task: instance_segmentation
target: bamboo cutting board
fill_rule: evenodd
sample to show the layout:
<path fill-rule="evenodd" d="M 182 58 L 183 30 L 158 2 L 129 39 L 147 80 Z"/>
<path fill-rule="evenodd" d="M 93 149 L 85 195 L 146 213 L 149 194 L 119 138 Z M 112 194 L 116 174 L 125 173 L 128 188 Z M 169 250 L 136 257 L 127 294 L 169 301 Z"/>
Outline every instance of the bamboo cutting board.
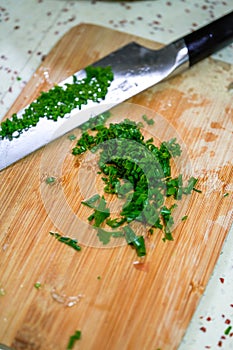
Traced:
<path fill-rule="evenodd" d="M 113 244 L 103 250 L 96 242 L 88 244 L 89 228 L 83 224 L 88 215 L 85 209 L 80 209 L 80 201 L 87 195 L 95 180 L 91 171 L 93 159 L 86 159 L 78 164 L 68 152 L 71 142 L 63 138 L 4 170 L 0 174 L 1 192 L 0 235 L 1 239 L 0 262 L 0 285 L 1 291 L 0 304 L 1 316 L 0 341 L 17 349 L 64 350 L 70 336 L 78 329 L 82 331 L 82 339 L 76 343 L 75 349 L 147 350 L 156 349 L 168 350 L 177 349 L 214 268 L 232 220 L 232 147 L 233 97 L 232 93 L 233 69 L 231 65 L 207 59 L 188 71 L 167 82 L 162 83 L 131 99 L 128 104 L 118 107 L 113 114 L 113 119 L 128 113 L 137 119 L 144 110 L 156 120 L 155 127 L 145 131 L 159 139 L 176 135 L 184 147 L 184 157 L 178 166 L 199 179 L 198 186 L 202 193 L 193 193 L 180 210 L 182 215 L 188 214 L 188 219 L 184 222 L 180 220 L 173 231 L 174 241 L 164 243 L 159 232 L 146 241 L 148 254 L 144 261 L 139 261 L 132 249 L 124 244 Z M 133 40 L 152 48 L 159 48 L 158 44 L 136 37 L 93 25 L 81 24 L 70 30 L 49 53 L 10 110 L 8 116 L 17 111 L 30 102 L 43 90 L 47 90 L 56 83 L 103 56 Z M 56 240 L 49 234 L 50 230 L 67 236 L 76 232 L 82 246 L 81 252 L 77 252 Z M 45 185 L 45 177 L 56 174 L 58 181 L 54 186 Z M 33 285 L 37 282 L 41 282 L 41 288 L 37 290 Z"/>

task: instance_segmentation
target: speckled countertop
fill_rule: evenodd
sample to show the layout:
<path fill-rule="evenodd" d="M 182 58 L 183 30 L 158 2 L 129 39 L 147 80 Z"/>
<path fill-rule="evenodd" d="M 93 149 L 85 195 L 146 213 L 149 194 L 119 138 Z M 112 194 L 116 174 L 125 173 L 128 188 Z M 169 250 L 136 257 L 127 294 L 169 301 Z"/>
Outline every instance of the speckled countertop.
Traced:
<path fill-rule="evenodd" d="M 206 0 L 185 0 L 119 1 L 77 0 L 70 1 L 60 0 L 0 0 L 0 119 L 2 118 L 46 55 L 67 30 L 81 22 L 92 23 L 140 36 L 166 44 L 179 37 L 233 10 L 233 0 L 222 1 Z M 227 328 L 233 325 L 233 230 L 231 230 L 225 243 L 222 252 L 210 281 L 181 344 L 178 350 L 233 349 L 233 327 L 228 335 L 224 334 Z M 212 57 L 233 64 L 233 44 Z"/>

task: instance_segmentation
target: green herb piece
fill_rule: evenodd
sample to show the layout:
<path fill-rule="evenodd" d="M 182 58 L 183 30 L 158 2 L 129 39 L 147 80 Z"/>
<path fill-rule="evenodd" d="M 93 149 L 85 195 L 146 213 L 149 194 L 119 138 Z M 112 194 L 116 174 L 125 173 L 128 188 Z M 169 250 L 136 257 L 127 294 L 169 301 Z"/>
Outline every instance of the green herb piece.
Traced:
<path fill-rule="evenodd" d="M 194 187 L 198 180 L 196 178 L 192 177 L 188 180 L 188 185 L 184 188 L 183 189 L 183 193 L 186 194 L 190 194 L 194 189 Z"/>
<path fill-rule="evenodd" d="M 87 121 L 84 123 L 79 127 L 83 132 L 88 130 L 92 130 L 101 125 L 104 125 L 106 121 L 106 120 L 110 118 L 111 114 L 109 111 L 107 111 L 101 114 L 91 118 Z"/>
<path fill-rule="evenodd" d="M 22 78 L 18 76 L 16 79 L 18 80 L 16 81 L 21 81 L 22 79 Z"/>
<path fill-rule="evenodd" d="M 76 341 L 81 339 L 81 335 L 82 335 L 80 330 L 76 330 L 74 334 L 70 336 L 69 341 L 67 346 L 67 350 L 72 350 L 74 347 Z"/>
<path fill-rule="evenodd" d="M 144 237 L 142 236 L 137 236 L 130 226 L 124 226 L 123 229 L 124 234 L 125 232 L 125 237 L 128 244 L 133 246 L 136 250 L 137 255 L 140 257 L 142 257 L 146 255 L 146 251 Z"/>
<path fill-rule="evenodd" d="M 73 148 L 72 153 L 75 155 L 81 154 L 88 150 L 92 149 L 93 151 L 97 151 L 98 148 L 96 146 L 109 140 L 119 139 L 121 138 L 125 139 L 129 139 L 141 142 L 143 137 L 139 129 L 135 123 L 128 120 L 118 124 L 110 124 L 109 127 L 103 125 L 99 125 L 96 129 L 96 136 L 89 135 L 87 131 L 83 133 L 81 137 L 78 141 L 75 148 Z"/>
<path fill-rule="evenodd" d="M 229 193 L 226 193 L 222 196 L 225 197 L 229 196 Z"/>
<path fill-rule="evenodd" d="M 82 248 L 78 245 L 78 241 L 76 239 L 72 239 L 68 237 L 61 236 L 60 234 L 56 233 L 50 231 L 49 233 L 57 239 L 58 241 L 63 243 L 71 247 L 77 251 L 80 251 L 81 249 Z"/>
<path fill-rule="evenodd" d="M 154 124 L 154 120 L 153 119 L 149 119 L 146 115 L 143 115 L 142 118 L 148 125 L 153 125 Z"/>
<path fill-rule="evenodd" d="M 105 230 L 99 227 L 98 227 L 97 231 L 98 231 L 97 235 L 100 241 L 105 245 L 109 243 L 111 238 L 111 232 Z"/>
<path fill-rule="evenodd" d="M 121 238 L 125 236 L 123 232 L 121 231 L 113 231 L 112 233 L 112 237 L 115 238 Z"/>
<path fill-rule="evenodd" d="M 117 228 L 121 226 L 126 222 L 126 218 L 116 218 L 114 219 L 108 219 L 106 220 L 106 224 L 112 228 Z"/>
<path fill-rule="evenodd" d="M 229 328 L 228 326 L 224 332 L 225 335 L 229 335 L 231 331 L 232 327 L 233 326 L 229 326 Z"/>
<path fill-rule="evenodd" d="M 41 287 L 41 283 L 40 282 L 36 282 L 34 285 L 34 286 L 36 289 L 40 289 Z"/>
<path fill-rule="evenodd" d="M 19 137 L 22 132 L 27 130 L 32 127 L 36 126 L 41 118 L 46 118 L 50 120 L 56 121 L 60 118 L 62 118 L 76 108 L 81 109 L 83 105 L 87 105 L 88 101 L 99 102 L 105 98 L 109 87 L 113 79 L 113 75 L 111 67 L 94 67 L 90 66 L 85 69 L 86 73 L 86 77 L 79 81 L 74 75 L 73 79 L 73 83 L 67 84 L 64 86 L 55 86 L 47 92 L 41 92 L 40 96 L 26 108 L 20 116 L 15 113 L 8 119 L 7 119 L 0 124 L 0 138 L 2 139 L 6 138 L 11 139 L 15 137 Z"/>
<path fill-rule="evenodd" d="M 89 199 L 85 201 L 82 201 L 81 203 L 91 208 L 95 208 L 97 207 L 93 204 L 100 199 L 100 195 L 98 194 L 96 194 Z"/>
<path fill-rule="evenodd" d="M 202 193 L 202 191 L 194 187 L 193 186 L 193 191 L 194 191 L 198 193 Z"/>
<path fill-rule="evenodd" d="M 165 240 L 169 240 L 169 241 L 173 240 L 172 234 L 171 232 L 171 228 L 174 223 L 174 222 L 173 218 L 171 214 L 172 214 L 172 210 L 178 206 L 175 204 L 170 207 L 172 208 L 168 208 L 165 206 L 163 206 L 160 211 L 160 213 L 162 217 L 164 224 L 164 229 L 165 237 L 163 238 L 164 242 Z"/>
<path fill-rule="evenodd" d="M 73 134 L 72 134 L 68 136 L 68 138 L 71 142 L 72 141 L 76 139 L 76 136 Z"/>
<path fill-rule="evenodd" d="M 105 199 L 103 198 L 105 197 L 100 197 L 98 201 L 98 203 L 97 207 L 93 207 L 94 209 L 94 213 L 90 216 L 88 217 L 89 221 L 94 221 L 93 224 L 93 226 L 98 227 L 104 222 L 106 218 L 110 216 L 110 212 L 109 208 L 107 208 Z"/>
<path fill-rule="evenodd" d="M 109 243 L 111 238 L 111 237 L 118 238 L 124 236 L 121 231 L 117 232 L 118 231 L 113 232 L 102 229 L 104 228 L 97 227 L 97 235 L 100 241 L 105 245 Z"/>
<path fill-rule="evenodd" d="M 97 279 L 100 280 L 101 278 L 101 276 L 97 276 Z"/>
<path fill-rule="evenodd" d="M 181 220 L 183 221 L 187 220 L 188 216 L 189 215 L 184 215 L 186 216 L 183 216 Z"/>
<path fill-rule="evenodd" d="M 170 177 L 166 179 L 166 185 L 167 189 L 166 196 L 168 197 L 172 196 L 176 199 L 179 200 L 182 198 L 183 192 L 183 181 L 181 173 L 177 178 L 170 178 Z"/>
<path fill-rule="evenodd" d="M 56 180 L 56 178 L 51 176 L 52 177 L 47 177 L 45 181 L 47 184 L 53 184 Z"/>

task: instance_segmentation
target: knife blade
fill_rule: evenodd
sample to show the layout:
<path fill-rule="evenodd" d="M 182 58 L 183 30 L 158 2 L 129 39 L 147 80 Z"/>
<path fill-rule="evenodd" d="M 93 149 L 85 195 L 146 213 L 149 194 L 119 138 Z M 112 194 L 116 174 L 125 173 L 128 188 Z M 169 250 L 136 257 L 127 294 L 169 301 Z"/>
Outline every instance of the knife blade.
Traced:
<path fill-rule="evenodd" d="M 15 137 L 11 140 L 6 138 L 0 138 L 0 171 L 5 168 L 75 128 L 79 126 L 90 118 L 102 113 L 107 110 L 154 85 L 182 72 L 217 51 L 230 44 L 233 40 L 233 11 L 224 16 L 191 33 L 184 36 L 165 46 L 158 50 L 152 50 L 133 42 L 121 48 L 91 65 L 95 66 L 104 67 L 111 66 L 114 75 L 114 79 L 109 88 L 105 100 L 99 103 L 95 103 L 91 101 L 80 110 L 75 109 L 68 115 L 64 118 L 60 118 L 55 122 L 42 117 L 37 125 L 21 133 L 19 137 Z M 77 79 L 81 79 L 85 78 L 85 68 L 74 74 Z M 73 75 L 63 81 L 58 85 L 62 86 L 73 81 Z M 26 107 L 17 113 L 20 118 L 23 113 Z"/>
<path fill-rule="evenodd" d="M 0 343 L 0 350 L 13 350 L 13 349 L 5 345 Z"/>

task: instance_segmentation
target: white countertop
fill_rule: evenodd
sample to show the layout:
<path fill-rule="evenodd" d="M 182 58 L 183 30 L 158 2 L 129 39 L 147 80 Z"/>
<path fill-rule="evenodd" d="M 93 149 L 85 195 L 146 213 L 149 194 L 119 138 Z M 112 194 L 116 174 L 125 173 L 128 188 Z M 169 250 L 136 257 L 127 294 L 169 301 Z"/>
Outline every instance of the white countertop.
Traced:
<path fill-rule="evenodd" d="M 0 0 L 0 119 L 2 118 L 37 68 L 45 56 L 68 29 L 75 25 L 83 22 L 96 24 L 130 33 L 166 44 L 233 10 L 233 0 L 222 1 L 206 0 L 180 0 L 124 1 L 76 0 L 71 1 L 59 0 Z M 178 350 L 233 349 L 233 327 L 230 335 L 224 336 L 224 332 L 229 325 L 233 325 L 233 230 L 231 230 L 225 243 L 221 254 L 210 281 L 180 346 Z M 225 62 L 233 64 L 233 44 L 213 56 Z"/>

